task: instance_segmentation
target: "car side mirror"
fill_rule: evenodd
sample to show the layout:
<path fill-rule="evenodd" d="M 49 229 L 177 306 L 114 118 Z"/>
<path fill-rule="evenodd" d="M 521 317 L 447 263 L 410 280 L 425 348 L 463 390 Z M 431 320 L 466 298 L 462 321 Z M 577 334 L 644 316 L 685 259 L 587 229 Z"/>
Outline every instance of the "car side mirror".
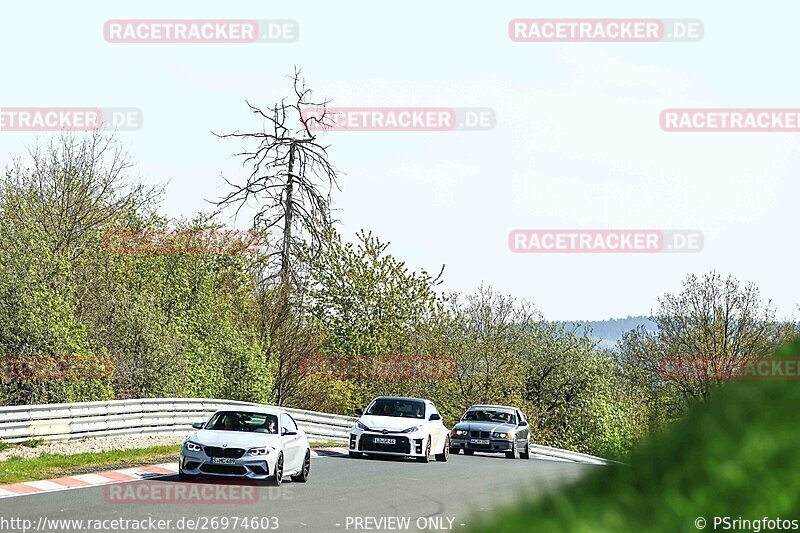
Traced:
<path fill-rule="evenodd" d="M 523 420 L 518 424 L 520 427 L 527 426 L 528 426 L 528 422 L 524 420 Z"/>
<path fill-rule="evenodd" d="M 282 431 L 282 435 L 285 436 L 289 436 L 295 435 L 299 434 L 295 431 L 290 431 L 285 429 Z"/>
<path fill-rule="evenodd" d="M 353 410 L 355 414 L 360 416 L 363 415 L 363 408 L 357 408 Z"/>
<path fill-rule="evenodd" d="M 192 428 L 195 429 L 203 429 L 203 428 L 205 424 L 204 422 L 196 422 L 192 424 Z"/>
<path fill-rule="evenodd" d="M 440 420 L 442 419 L 441 415 L 437 413 L 434 413 L 430 415 L 429 420 L 432 421 Z"/>
<path fill-rule="evenodd" d="M 457 424 L 461 422 L 461 421 L 460 417 L 454 417 L 454 423 L 456 423 Z"/>

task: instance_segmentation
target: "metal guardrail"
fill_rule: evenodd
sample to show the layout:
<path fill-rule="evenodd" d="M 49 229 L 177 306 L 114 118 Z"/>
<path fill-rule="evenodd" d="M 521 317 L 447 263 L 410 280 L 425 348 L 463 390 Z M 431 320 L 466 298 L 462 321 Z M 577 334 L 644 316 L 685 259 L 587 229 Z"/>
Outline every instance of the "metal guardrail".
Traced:
<path fill-rule="evenodd" d="M 625 463 L 602 458 L 582 453 L 565 450 L 546 446 L 530 444 L 530 452 L 540 456 L 587 464 L 606 465 L 625 465 Z"/>
<path fill-rule="evenodd" d="M 111 401 L 0 407 L 0 441 L 11 443 L 18 443 L 33 439 L 50 441 L 125 435 L 184 435 L 192 432 L 191 423 L 207 420 L 214 411 L 227 407 L 259 404 L 226 400 L 169 398 L 116 400 Z M 348 431 L 356 421 L 354 417 L 286 408 L 310 439 L 344 443 L 348 441 Z"/>
<path fill-rule="evenodd" d="M 251 403 L 226 400 L 169 398 L 116 400 L 111 401 L 0 407 L 0 441 L 17 444 L 32 439 L 55 441 L 126 435 L 186 435 L 193 431 L 191 425 L 195 422 L 207 420 L 216 410 L 228 407 L 259 405 Z M 289 408 L 284 408 L 312 440 L 347 443 L 349 431 L 357 419 L 353 417 Z M 530 451 L 538 456 L 588 464 L 607 465 L 621 463 L 585 454 L 539 445 L 531 444 Z"/>

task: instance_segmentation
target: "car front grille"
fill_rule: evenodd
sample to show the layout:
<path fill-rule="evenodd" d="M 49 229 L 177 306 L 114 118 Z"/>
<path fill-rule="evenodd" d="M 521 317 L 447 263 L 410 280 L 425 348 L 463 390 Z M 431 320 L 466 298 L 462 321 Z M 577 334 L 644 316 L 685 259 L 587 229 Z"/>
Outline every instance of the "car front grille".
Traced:
<path fill-rule="evenodd" d="M 410 454 L 410 443 L 407 437 L 375 435 L 368 435 L 364 434 L 359 441 L 359 450 L 364 451 L 378 451 Z M 391 444 L 377 443 L 373 442 L 373 438 L 390 438 L 395 439 L 395 444 Z"/>
<path fill-rule="evenodd" d="M 246 469 L 242 466 L 236 465 L 224 465 L 208 464 L 204 464 L 199 468 L 202 472 L 210 474 L 227 474 L 242 475 L 246 473 Z"/>
<path fill-rule="evenodd" d="M 232 458 L 236 459 L 241 458 L 244 454 L 246 450 L 239 448 L 224 448 L 211 446 L 207 446 L 203 449 L 208 457 L 217 457 Z"/>
<path fill-rule="evenodd" d="M 470 431 L 470 436 L 474 438 L 489 438 L 490 435 L 488 431 Z"/>

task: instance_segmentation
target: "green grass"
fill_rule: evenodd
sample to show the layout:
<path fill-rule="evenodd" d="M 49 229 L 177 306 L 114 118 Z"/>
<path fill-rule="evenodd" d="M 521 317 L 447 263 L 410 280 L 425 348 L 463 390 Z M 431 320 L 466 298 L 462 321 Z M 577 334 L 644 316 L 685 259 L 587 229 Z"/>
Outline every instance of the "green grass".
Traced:
<path fill-rule="evenodd" d="M 11 446 L 9 443 L 3 442 L 1 439 L 0 441 L 0 452 L 2 452 L 9 448 Z"/>
<path fill-rule="evenodd" d="M 28 440 L 21 443 L 21 445 L 27 447 L 32 448 L 36 448 L 43 442 L 39 439 L 32 438 Z"/>
<path fill-rule="evenodd" d="M 636 450 L 629 459 L 630 467 L 611 467 L 598 470 L 578 484 L 539 500 L 525 502 L 487 518 L 479 516 L 474 532 L 511 532 L 548 531 L 581 532 L 653 531 L 700 531 L 694 524 L 698 516 L 706 520 L 705 530 L 714 530 L 714 516 L 760 520 L 764 517 L 788 519 L 800 519 L 800 381 L 739 381 L 728 384 L 707 404 L 698 406 L 666 433 L 656 436 Z M 800 341 L 782 350 L 779 355 L 800 357 Z"/>
<path fill-rule="evenodd" d="M 322 440 L 310 440 L 309 443 L 312 448 L 338 447 L 347 447 L 348 445 L 347 443 L 343 443 L 339 442 Z"/>
<path fill-rule="evenodd" d="M 161 446 L 139 449 L 65 455 L 44 454 L 34 458 L 22 458 L 18 456 L 11 457 L 7 460 L 0 462 L 0 484 L 47 479 L 72 475 L 92 470 L 120 468 L 145 464 L 149 461 L 171 457 L 177 458 L 180 450 L 179 446 Z"/>

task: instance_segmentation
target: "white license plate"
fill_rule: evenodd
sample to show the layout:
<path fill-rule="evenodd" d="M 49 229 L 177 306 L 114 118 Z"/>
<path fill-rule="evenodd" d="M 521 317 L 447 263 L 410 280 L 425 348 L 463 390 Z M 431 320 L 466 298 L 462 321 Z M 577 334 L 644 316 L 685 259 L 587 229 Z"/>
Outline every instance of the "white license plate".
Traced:
<path fill-rule="evenodd" d="M 474 444 L 483 445 L 488 445 L 490 444 L 490 440 L 486 439 L 470 439 L 470 443 Z"/>
<path fill-rule="evenodd" d="M 396 444 L 396 439 L 392 438 L 381 438 L 375 437 L 377 438 L 373 438 L 373 442 L 377 444 L 389 444 L 391 445 Z"/>
<path fill-rule="evenodd" d="M 236 460 L 233 458 L 219 458 L 213 457 L 215 458 L 210 458 L 210 462 L 213 464 L 219 464 L 232 465 L 236 464 Z"/>

